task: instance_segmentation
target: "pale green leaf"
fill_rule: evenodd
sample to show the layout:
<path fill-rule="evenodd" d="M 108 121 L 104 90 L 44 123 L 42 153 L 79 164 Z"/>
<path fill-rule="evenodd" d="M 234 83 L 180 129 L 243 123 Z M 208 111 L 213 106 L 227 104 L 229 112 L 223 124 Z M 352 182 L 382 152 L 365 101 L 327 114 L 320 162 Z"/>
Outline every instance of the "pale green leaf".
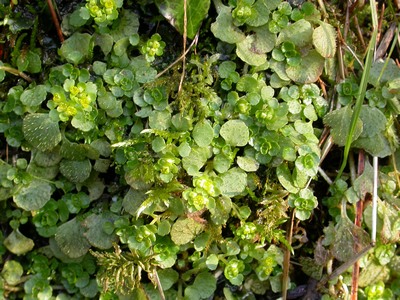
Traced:
<path fill-rule="evenodd" d="M 34 246 L 34 243 L 32 239 L 28 238 L 21 233 L 17 230 L 13 230 L 4 240 L 3 243 L 6 248 L 12 253 L 18 255 L 22 255 L 32 250 Z"/>
<path fill-rule="evenodd" d="M 189 175 L 196 175 L 198 171 L 202 168 L 207 161 L 210 155 L 210 153 L 208 149 L 204 147 L 192 147 L 189 155 L 185 157 L 183 157 L 182 162 L 183 168 L 187 171 Z"/>
<path fill-rule="evenodd" d="M 315 48 L 322 57 L 329 58 L 334 57 L 336 52 L 336 32 L 335 28 L 331 25 L 325 22 L 321 22 L 320 26 L 315 29 L 312 36 L 313 42 Z"/>
<path fill-rule="evenodd" d="M 237 159 L 237 163 L 239 167 L 243 170 L 247 172 L 253 172 L 257 171 L 259 167 L 259 162 L 258 164 L 257 160 L 252 157 L 244 156 L 238 156 Z"/>
<path fill-rule="evenodd" d="M 233 21 L 231 9 L 229 7 L 222 5 L 217 18 L 215 22 L 211 24 L 211 30 L 215 37 L 219 39 L 224 42 L 233 44 L 240 42 L 245 39 L 245 35 L 240 29 L 233 25 Z"/>
<path fill-rule="evenodd" d="M 265 52 L 260 52 L 265 49 L 258 49 L 257 46 L 257 39 L 255 34 L 246 36 L 246 38 L 241 41 L 237 43 L 237 46 L 236 53 L 241 60 L 250 65 L 255 66 L 260 66 L 267 62 L 267 58 Z"/>
<path fill-rule="evenodd" d="M 344 146 L 346 144 L 347 138 L 349 132 L 351 120 L 353 112 L 349 106 L 347 106 L 331 112 L 326 115 L 324 119 L 324 123 L 330 127 L 332 136 L 335 143 L 340 146 Z M 354 135 L 352 138 L 352 141 L 356 140 L 362 132 L 363 128 L 363 122 L 359 119 L 356 124 Z"/>
<path fill-rule="evenodd" d="M 258 27 L 267 24 L 267 23 L 269 19 L 270 10 L 268 8 L 267 3 L 271 0 L 258 0 L 254 3 L 253 8 L 253 10 L 252 14 L 250 18 L 246 20 L 246 24 L 254 27 Z"/>
<path fill-rule="evenodd" d="M 16 194 L 14 196 L 14 201 L 18 206 L 27 211 L 31 211 L 38 210 L 44 206 L 51 198 L 52 190 L 51 186 L 48 182 L 38 179 L 34 179 L 26 186 L 24 186 L 17 190 Z"/>
<path fill-rule="evenodd" d="M 112 151 L 110 143 L 105 139 L 101 139 L 103 138 L 99 139 L 98 139 L 91 142 L 90 146 L 97 151 L 100 155 L 104 157 L 108 157 L 111 155 Z"/>
<path fill-rule="evenodd" d="M 167 110 L 161 111 L 157 111 L 153 110 L 150 114 L 149 119 L 149 125 L 151 129 L 167 130 L 169 128 L 171 121 L 171 114 Z"/>
<path fill-rule="evenodd" d="M 221 193 L 221 194 L 225 196 L 232 197 L 239 195 L 244 192 L 245 189 L 247 185 L 247 174 L 241 169 L 237 168 L 233 168 L 220 175 L 221 180 L 222 178 L 222 183 L 220 187 Z"/>
<path fill-rule="evenodd" d="M 132 10 L 124 9 L 125 10 L 121 10 L 120 15 L 119 13 L 118 21 L 114 23 L 110 32 L 111 35 L 114 41 L 115 42 L 125 37 L 129 37 L 132 35 L 137 33 L 139 28 L 139 19 L 137 15 Z"/>
<path fill-rule="evenodd" d="M 231 161 L 227 156 L 222 153 L 216 154 L 213 160 L 213 166 L 216 171 L 220 173 L 223 173 L 229 170 L 230 167 L 232 162 Z"/>
<path fill-rule="evenodd" d="M 2 277 L 7 283 L 8 284 L 12 286 L 17 285 L 21 280 L 21 278 L 24 272 L 23 268 L 19 262 L 14 260 L 7 260 L 4 264 L 1 274 Z"/>
<path fill-rule="evenodd" d="M 50 118 L 48 114 L 42 113 L 36 113 L 34 114 L 29 114 L 24 118 L 22 127 L 24 135 L 27 141 L 33 146 L 43 151 L 51 150 L 53 148 L 61 141 L 61 134 L 58 123 L 54 121 Z"/>
<path fill-rule="evenodd" d="M 178 245 L 182 245 L 186 244 L 190 242 L 199 234 L 203 231 L 204 227 L 204 225 L 198 222 L 191 218 L 180 218 L 172 225 L 171 232 L 171 238 L 174 243 Z"/>
<path fill-rule="evenodd" d="M 32 150 L 32 154 L 33 160 L 38 166 L 43 167 L 47 167 L 56 166 L 61 161 L 62 157 L 60 156 L 58 151 L 49 151 L 43 152 L 39 150 Z"/>
<path fill-rule="evenodd" d="M 373 169 L 371 165 L 367 160 L 365 164 L 363 173 L 358 177 L 354 180 L 353 187 L 358 196 L 358 199 L 364 199 L 364 198 L 367 192 L 368 193 L 372 194 L 373 192 Z"/>
<path fill-rule="evenodd" d="M 324 67 L 325 59 L 315 50 L 311 50 L 306 55 L 301 57 L 300 64 L 295 66 L 286 66 L 286 72 L 287 76 L 292 80 L 298 83 L 312 83 L 316 81 L 322 73 Z"/>
<path fill-rule="evenodd" d="M 280 32 L 277 39 L 276 44 L 278 45 L 286 41 L 290 41 L 298 47 L 303 47 L 311 44 L 312 40 L 313 30 L 310 22 L 309 22 L 304 19 L 300 19 L 294 23 L 289 25 Z"/>
<path fill-rule="evenodd" d="M 287 165 L 283 163 L 277 167 L 276 171 L 278 179 L 281 184 L 285 189 L 291 193 L 296 194 L 299 190 L 299 188 L 295 186 L 294 181 L 292 177 L 292 175 Z"/>
<path fill-rule="evenodd" d="M 248 143 L 250 134 L 247 126 L 243 121 L 239 120 L 229 120 L 221 126 L 220 133 L 220 134 L 224 139 L 228 145 L 235 146 L 233 147 L 240 146 L 238 147 L 244 146 Z"/>
<path fill-rule="evenodd" d="M 205 147 L 211 144 L 212 141 L 214 136 L 214 131 L 209 121 L 208 120 L 205 120 L 198 122 L 194 127 L 192 134 L 193 138 L 198 146 L 201 147 Z"/>
<path fill-rule="evenodd" d="M 266 25 L 260 27 L 252 28 L 255 34 L 255 41 L 253 46 L 256 52 L 259 53 L 267 53 L 273 50 L 275 46 L 277 38 L 275 34 L 270 32 L 268 27 L 270 26 Z"/>
<path fill-rule="evenodd" d="M 211 270 L 216 270 L 216 269 L 218 266 L 219 260 L 217 255 L 216 254 L 212 254 L 208 256 L 206 262 L 207 267 Z"/>
<path fill-rule="evenodd" d="M 58 227 L 55 236 L 55 240 L 62 253 L 71 258 L 76 258 L 81 257 L 87 253 L 90 247 L 88 240 L 84 236 L 84 229 L 81 223 L 76 220 L 78 219 L 74 218 L 73 219 L 63 224 Z"/>

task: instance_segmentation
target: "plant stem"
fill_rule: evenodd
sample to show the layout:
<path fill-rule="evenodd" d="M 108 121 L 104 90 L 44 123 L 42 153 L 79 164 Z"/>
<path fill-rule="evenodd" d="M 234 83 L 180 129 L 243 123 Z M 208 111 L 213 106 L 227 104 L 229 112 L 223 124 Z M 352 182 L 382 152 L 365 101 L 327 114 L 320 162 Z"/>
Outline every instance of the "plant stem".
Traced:
<path fill-rule="evenodd" d="M 47 2 L 52 18 L 54 25 L 55 25 L 58 37 L 61 43 L 64 42 L 64 38 L 60 25 L 52 0 L 47 0 Z"/>
<path fill-rule="evenodd" d="M 2 65 L 4 66 L 0 66 L 0 69 L 22 78 L 28 82 L 31 83 L 33 81 L 29 76 L 22 72 L 14 68 L 6 66 Z"/>
<path fill-rule="evenodd" d="M 287 293 L 289 281 L 290 255 L 291 257 L 290 248 L 286 247 L 284 254 L 283 270 L 282 277 L 282 300 L 286 300 L 287 298 Z M 290 247 L 292 243 L 293 229 L 294 223 L 295 209 L 293 209 L 291 213 L 289 227 L 288 225 L 287 238 L 287 242 Z"/>

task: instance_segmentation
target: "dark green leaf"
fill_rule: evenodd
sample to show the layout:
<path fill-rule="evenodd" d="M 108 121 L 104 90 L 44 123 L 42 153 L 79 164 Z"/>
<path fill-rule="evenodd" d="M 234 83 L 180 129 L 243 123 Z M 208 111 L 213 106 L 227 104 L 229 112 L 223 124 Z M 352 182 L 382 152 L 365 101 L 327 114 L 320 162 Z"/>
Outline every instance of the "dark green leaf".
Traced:
<path fill-rule="evenodd" d="M 83 161 L 67 160 L 65 159 L 61 161 L 60 166 L 60 172 L 69 180 L 74 183 L 81 183 L 85 181 L 85 180 L 89 178 L 92 168 L 92 166 L 89 160 L 90 159 L 81 160 Z"/>
<path fill-rule="evenodd" d="M 34 114 L 29 114 L 24 118 L 22 127 L 24 135 L 28 142 L 33 146 L 43 151 L 51 150 L 53 148 L 61 141 L 61 134 L 58 123 L 54 121 L 50 118 L 48 114 L 42 113 L 36 113 Z"/>
<path fill-rule="evenodd" d="M 349 132 L 351 120 L 353 112 L 349 106 L 347 106 L 331 112 L 326 115 L 324 119 L 324 123 L 330 127 L 331 127 L 331 133 L 334 141 L 337 145 L 342 146 L 346 145 L 347 137 Z M 354 135 L 352 138 L 352 141 L 356 140 L 361 134 L 363 129 L 363 122 L 359 119 L 356 124 Z"/>
<path fill-rule="evenodd" d="M 117 236 L 114 234 L 109 234 L 104 231 L 104 227 L 105 223 L 109 222 L 113 223 L 118 217 L 110 212 L 104 212 L 101 214 L 92 214 L 87 217 L 83 223 L 83 227 L 87 230 L 84 235 L 92 246 L 101 249 L 108 249 L 112 247 L 113 242 L 117 242 Z"/>
<path fill-rule="evenodd" d="M 59 51 L 59 55 L 68 61 L 76 65 L 83 62 L 91 57 L 94 45 L 91 34 L 83 33 L 76 32 L 70 37 L 64 41 Z"/>
<path fill-rule="evenodd" d="M 81 257 L 87 253 L 90 247 L 88 240 L 84 236 L 84 228 L 80 222 L 78 222 L 76 218 L 64 223 L 58 227 L 55 235 L 55 239 L 58 246 L 65 255 L 71 258 L 76 258 Z"/>
<path fill-rule="evenodd" d="M 52 193 L 52 189 L 50 184 L 46 181 L 38 179 L 33 179 L 28 185 L 20 188 L 17 192 L 14 197 L 14 202 L 20 207 L 27 211 L 39 210 L 41 208 L 49 201 Z"/>
<path fill-rule="evenodd" d="M 187 38 L 193 39 L 200 27 L 203 20 L 206 16 L 208 12 L 210 5 L 210 0 L 187 0 L 186 6 L 187 22 Z M 156 4 L 158 7 L 162 15 L 167 19 L 169 23 L 173 26 L 183 35 L 184 29 L 184 0 L 156 0 Z"/>

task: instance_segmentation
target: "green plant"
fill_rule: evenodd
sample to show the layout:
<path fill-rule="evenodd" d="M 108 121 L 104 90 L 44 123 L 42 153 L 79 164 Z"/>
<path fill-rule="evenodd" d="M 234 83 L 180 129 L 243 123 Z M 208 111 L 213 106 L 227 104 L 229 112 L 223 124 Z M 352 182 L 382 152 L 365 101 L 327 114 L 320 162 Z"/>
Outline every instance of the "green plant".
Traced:
<path fill-rule="evenodd" d="M 353 164 L 348 173 L 343 173 L 345 162 L 334 183 L 326 176 L 330 187 L 326 188 L 317 174 L 323 174 L 321 161 L 327 153 L 321 142 L 325 137 L 324 125 L 330 128 L 331 141 L 346 147 L 345 161 L 350 149 L 362 149 L 372 155 L 382 157 L 392 156 L 393 163 L 380 168 L 378 215 L 379 238 L 376 247 L 361 259 L 360 294 L 368 299 L 399 296 L 395 286 L 399 276 L 397 251 L 399 220 L 397 195 L 399 187 L 397 126 L 399 83 L 399 71 L 393 59 L 372 62 L 372 43 L 361 80 L 359 70 L 335 86 L 332 80 L 337 74 L 329 67 L 336 54 L 337 36 L 335 27 L 322 18 L 318 7 L 309 1 L 297 6 L 278 0 L 212 1 L 215 9 L 210 9 L 211 1 L 138 1 L 87 0 L 63 17 L 62 28 L 67 37 L 57 50 L 39 49 L 42 19 L 35 15 L 31 30 L 11 7 L 1 9 L 6 43 L 14 41 L 17 47 L 0 64 L 0 98 L 0 131 L 5 155 L 0 162 L 0 206 L 6 213 L 0 219 L 2 227 L 0 253 L 3 266 L 0 276 L 0 289 L 4 298 L 15 299 L 91 298 L 110 299 L 203 299 L 223 297 L 231 299 L 286 293 L 285 281 L 299 277 L 288 272 L 290 251 L 303 267 L 295 265 L 292 269 L 319 280 L 318 291 L 326 297 L 338 297 L 348 283 L 349 273 L 344 270 L 338 280 L 331 268 L 334 260 L 349 264 L 360 254 L 356 241 L 367 250 L 369 239 L 366 230 L 373 231 L 370 206 L 364 209 L 365 227 L 355 226 L 350 219 L 357 213 L 354 208 L 359 200 L 373 192 L 372 165 L 364 163 L 364 173 L 356 178 Z M 184 39 L 193 39 L 196 49 L 182 55 L 169 36 L 176 36 L 176 29 Z M 329 112 L 326 88 L 337 93 L 341 108 Z M 57 58 L 47 62 L 45 58 L 52 55 Z M 182 58 L 164 69 L 176 57 Z M 148 26 L 159 21 L 157 28 Z"/>

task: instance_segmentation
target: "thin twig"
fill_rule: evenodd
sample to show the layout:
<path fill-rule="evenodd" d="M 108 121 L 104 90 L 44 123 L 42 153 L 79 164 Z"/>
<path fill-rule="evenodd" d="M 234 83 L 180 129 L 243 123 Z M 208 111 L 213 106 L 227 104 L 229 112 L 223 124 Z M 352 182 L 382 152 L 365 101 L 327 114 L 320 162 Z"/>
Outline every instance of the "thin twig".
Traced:
<path fill-rule="evenodd" d="M 187 33 L 187 0 L 184 0 L 183 2 L 184 14 L 184 28 L 183 35 L 183 53 L 187 52 L 186 51 Z M 178 89 L 178 95 L 181 92 L 184 79 L 186 71 L 186 55 L 184 55 L 182 61 L 182 72 Z"/>
<path fill-rule="evenodd" d="M 360 270 L 359 261 L 356 261 L 353 266 L 352 278 L 351 293 L 351 300 L 357 300 L 358 296 L 358 286 L 359 276 Z M 361 227 L 363 209 L 364 205 L 362 197 L 356 204 L 356 215 L 355 220 L 354 222 L 356 227 Z M 358 164 L 357 175 L 360 176 L 364 172 L 365 166 L 365 154 L 363 150 L 360 150 L 359 153 L 358 160 Z M 360 244 L 355 242 L 354 247 L 355 253 L 357 253 L 361 250 L 360 248 Z"/>
<path fill-rule="evenodd" d="M 282 276 L 282 300 L 286 300 L 287 298 L 287 293 L 289 281 L 289 273 L 290 263 L 291 249 L 288 247 L 285 248 L 284 255 L 283 269 Z M 293 209 L 291 213 L 289 226 L 287 233 L 287 242 L 290 247 L 291 247 L 292 241 L 294 222 L 295 213 L 295 209 Z"/>
<path fill-rule="evenodd" d="M 49 10 L 51 14 L 54 25 L 55 25 L 58 37 L 61 43 L 64 42 L 64 38 L 60 25 L 52 0 L 47 0 L 47 5 L 48 3 Z"/>
<path fill-rule="evenodd" d="M 357 15 L 355 15 L 354 18 L 355 28 L 356 26 L 358 38 L 360 39 L 363 49 L 367 48 L 366 47 L 366 46 L 362 32 L 360 27 L 359 24 Z"/>
<path fill-rule="evenodd" d="M 162 71 L 156 75 L 156 78 L 158 78 L 160 77 L 175 65 L 181 61 L 187 54 L 196 43 L 198 39 L 198 35 L 200 35 L 197 33 L 194 39 L 187 49 L 186 51 L 167 67 Z"/>
<path fill-rule="evenodd" d="M 4 66 L 0 66 L 0 69 L 12 74 L 18 76 L 22 78 L 28 82 L 31 83 L 33 80 L 26 74 L 14 68 L 6 66 L 2 65 Z"/>
<path fill-rule="evenodd" d="M 378 157 L 374 155 L 373 160 L 373 189 L 372 210 L 372 224 L 371 241 L 371 245 L 375 245 L 376 241 L 376 237 L 377 217 L 377 212 L 378 186 Z"/>

